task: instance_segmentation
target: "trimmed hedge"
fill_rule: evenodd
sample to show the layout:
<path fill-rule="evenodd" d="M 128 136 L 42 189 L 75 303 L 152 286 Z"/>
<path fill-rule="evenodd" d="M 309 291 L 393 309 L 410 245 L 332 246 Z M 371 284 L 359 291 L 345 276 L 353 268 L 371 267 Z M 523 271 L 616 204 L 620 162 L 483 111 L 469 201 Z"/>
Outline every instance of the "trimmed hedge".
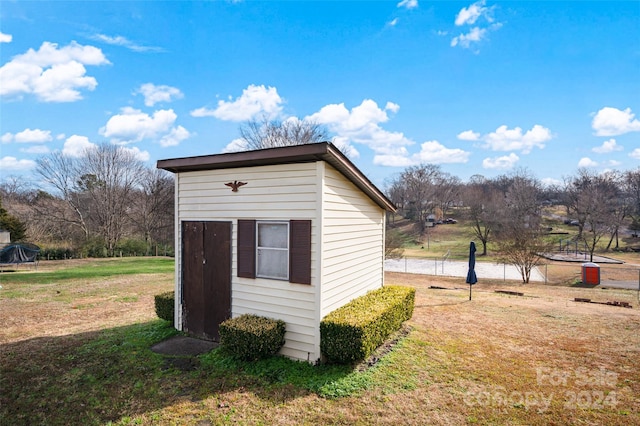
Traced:
<path fill-rule="evenodd" d="M 174 299 L 174 292 L 172 291 L 155 295 L 155 310 L 158 317 L 162 319 L 167 321 L 174 322 L 174 306 L 175 308 Z"/>
<path fill-rule="evenodd" d="M 276 354 L 284 344 L 285 340 L 284 338 L 286 325 L 284 321 L 249 314 L 245 314 L 238 317 L 229 319 L 221 323 L 219 327 L 220 339 L 220 344 L 233 355 L 244 360 L 255 360 L 269 357 Z"/>
<path fill-rule="evenodd" d="M 413 313 L 415 297 L 415 288 L 396 286 L 386 286 L 368 293 L 335 310 L 324 317 L 320 324 L 321 340 L 320 344 L 322 352 L 330 362 L 348 364 L 364 359 L 374 352 L 391 334 L 399 329 L 404 321 L 410 320 Z"/>

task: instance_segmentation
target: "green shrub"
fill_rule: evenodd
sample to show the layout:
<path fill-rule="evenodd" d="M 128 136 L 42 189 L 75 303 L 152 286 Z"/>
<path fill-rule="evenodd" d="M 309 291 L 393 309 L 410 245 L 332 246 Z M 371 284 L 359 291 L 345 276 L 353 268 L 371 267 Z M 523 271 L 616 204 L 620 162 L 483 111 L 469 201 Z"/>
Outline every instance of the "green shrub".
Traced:
<path fill-rule="evenodd" d="M 107 257 L 108 255 L 106 244 L 103 238 L 98 236 L 93 236 L 86 240 L 82 246 L 80 250 L 82 257 L 101 258 Z"/>
<path fill-rule="evenodd" d="M 396 286 L 386 286 L 368 293 L 335 310 L 323 318 L 320 324 L 321 350 L 330 362 L 344 364 L 351 363 L 364 359 L 375 351 L 391 334 L 399 329 L 404 321 L 409 320 L 412 316 L 414 307 L 415 293 L 415 288 Z"/>
<path fill-rule="evenodd" d="M 159 294 L 155 296 L 155 310 L 158 317 L 162 319 L 167 321 L 174 322 L 174 301 L 175 296 L 173 291 Z"/>
<path fill-rule="evenodd" d="M 121 240 L 115 250 L 115 255 L 130 256 L 136 256 L 147 255 L 149 251 L 148 243 L 143 239 L 138 239 L 130 238 Z"/>
<path fill-rule="evenodd" d="M 220 339 L 221 346 L 238 358 L 245 360 L 255 360 L 268 357 L 277 353 L 283 345 L 286 325 L 284 321 L 254 315 L 246 314 L 222 322 L 219 327 Z"/>
<path fill-rule="evenodd" d="M 44 246 L 46 247 L 41 247 L 41 250 L 38 256 L 39 260 L 57 260 L 70 259 L 76 257 L 76 255 L 70 248 L 60 247 L 48 247 Z"/>

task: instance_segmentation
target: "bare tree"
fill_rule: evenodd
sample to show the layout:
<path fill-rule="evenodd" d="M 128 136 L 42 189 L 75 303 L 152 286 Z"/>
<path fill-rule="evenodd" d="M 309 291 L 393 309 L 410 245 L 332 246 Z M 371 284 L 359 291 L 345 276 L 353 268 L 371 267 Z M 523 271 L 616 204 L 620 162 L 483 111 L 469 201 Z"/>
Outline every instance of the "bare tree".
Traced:
<path fill-rule="evenodd" d="M 38 159 L 36 171 L 47 183 L 59 193 L 49 197 L 42 196 L 34 206 L 40 209 L 41 215 L 54 222 L 73 226 L 82 230 L 86 242 L 93 232 L 104 241 L 109 255 L 113 255 L 118 242 L 126 231 L 128 212 L 132 202 L 132 195 L 138 187 L 145 168 L 132 152 L 118 146 L 107 144 L 102 144 L 85 150 L 79 158 L 66 156 L 58 151 Z M 57 202 L 58 197 L 64 204 Z"/>
<path fill-rule="evenodd" d="M 156 169 L 149 169 L 144 172 L 141 181 L 140 187 L 132 198 L 132 202 L 128 214 L 131 221 L 134 225 L 137 232 L 143 236 L 148 246 L 152 241 L 161 242 L 166 244 L 171 242 L 173 234 L 174 202 L 174 181 L 172 175 L 162 170 Z"/>
<path fill-rule="evenodd" d="M 541 224 L 541 186 L 538 180 L 533 177 L 526 171 L 519 170 L 508 176 L 503 176 L 497 179 L 498 186 L 502 191 L 504 198 L 503 210 L 499 217 L 499 221 L 496 226 L 496 239 L 499 253 L 502 260 L 515 266 L 519 270 L 524 284 L 528 283 L 532 269 L 542 262 L 543 254 L 549 249 L 549 245 L 545 240 L 546 233 Z"/>
<path fill-rule="evenodd" d="M 460 197 L 461 181 L 458 177 L 445 172 L 440 172 L 434 179 L 434 183 L 435 189 L 434 198 L 438 208 L 441 210 L 442 214 L 446 216 L 448 211 Z"/>
<path fill-rule="evenodd" d="M 89 196 L 93 208 L 90 213 L 90 218 L 97 227 L 99 235 L 104 238 L 109 255 L 113 255 L 116 247 L 124 233 L 129 210 L 134 192 L 140 185 L 145 168 L 142 162 L 136 158 L 135 154 L 118 146 L 107 144 L 102 144 L 85 151 L 82 162 L 78 170 L 80 175 L 76 182 L 79 189 Z"/>
<path fill-rule="evenodd" d="M 537 266 L 541 264 L 544 258 L 542 254 L 546 252 L 550 249 L 550 244 L 544 238 L 544 232 L 540 227 L 521 229 L 511 228 L 501 231 L 501 235 L 497 240 L 498 249 L 500 253 L 500 258 L 506 263 L 514 265 L 520 273 L 523 283 L 528 283 L 531 275 L 531 271 Z"/>
<path fill-rule="evenodd" d="M 397 206 L 399 210 L 404 211 L 407 205 L 407 191 L 406 187 L 403 183 L 399 174 L 390 179 L 386 184 L 386 194 L 393 203 Z"/>
<path fill-rule="evenodd" d="M 476 178 L 470 181 L 463 189 L 462 196 L 466 209 L 466 213 L 470 221 L 473 234 L 482 244 L 482 251 L 481 255 L 487 255 L 487 245 L 493 235 L 493 231 L 497 224 L 504 205 L 504 196 L 498 190 L 490 180 Z"/>
<path fill-rule="evenodd" d="M 585 168 L 580 168 L 576 176 L 565 179 L 566 201 L 569 212 L 577 217 L 579 224 L 579 232 L 578 239 L 583 241 L 590 255 L 590 259 L 592 262 L 595 250 L 602 237 L 608 233 L 616 233 L 625 214 L 624 207 L 621 203 L 621 195 L 614 174 L 607 174 L 599 175 Z"/>
<path fill-rule="evenodd" d="M 425 224 L 428 214 L 432 212 L 436 204 L 435 198 L 436 189 L 435 182 L 441 173 L 439 166 L 431 164 L 424 164 L 417 166 L 412 166 L 405 169 L 400 175 L 394 183 L 395 186 L 404 188 L 403 194 L 407 204 L 405 208 L 407 217 L 417 223 L 421 233 L 425 231 Z"/>
<path fill-rule="evenodd" d="M 631 229 L 637 233 L 640 231 L 640 168 L 625 172 L 623 184 L 623 192 L 627 202 L 629 215 L 632 220 Z"/>
<path fill-rule="evenodd" d="M 609 213 L 608 226 L 610 238 L 605 250 L 610 250 L 613 242 L 615 239 L 615 249 L 619 249 L 619 233 L 620 229 L 623 225 L 625 220 L 629 215 L 632 207 L 632 203 L 626 192 L 624 175 L 617 171 L 610 171 L 604 174 L 603 179 L 610 191 L 611 201 L 609 205 Z"/>
<path fill-rule="evenodd" d="M 403 245 L 404 243 L 401 233 L 395 229 L 387 229 L 385 233 L 385 258 L 401 258 L 404 253 Z"/>
<path fill-rule="evenodd" d="M 69 224 L 81 230 L 84 236 L 85 240 L 89 238 L 89 228 L 87 222 L 86 213 L 83 207 L 82 194 L 76 190 L 77 182 L 79 174 L 79 162 L 77 158 L 66 156 L 61 152 L 57 151 L 37 159 L 36 174 L 40 175 L 48 185 L 58 192 L 60 197 L 69 209 L 54 209 L 41 211 L 43 215 L 48 215 L 52 221 Z"/>
<path fill-rule="evenodd" d="M 306 120 L 301 120 L 294 118 L 283 121 L 269 119 L 265 117 L 260 120 L 252 120 L 245 123 L 240 126 L 240 135 L 242 140 L 245 141 L 247 149 L 252 150 L 307 144 L 326 141 L 329 139 L 325 128 L 314 121 Z"/>

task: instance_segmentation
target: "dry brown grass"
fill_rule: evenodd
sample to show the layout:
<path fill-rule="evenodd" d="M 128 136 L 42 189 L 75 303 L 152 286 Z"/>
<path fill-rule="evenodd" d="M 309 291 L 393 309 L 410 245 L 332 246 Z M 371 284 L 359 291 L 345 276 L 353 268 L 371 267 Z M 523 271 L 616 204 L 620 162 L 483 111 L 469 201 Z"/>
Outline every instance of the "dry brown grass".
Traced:
<path fill-rule="evenodd" d="M 415 286 L 417 290 L 415 312 L 410 324 L 414 329 L 390 356 L 392 361 L 380 367 L 376 373 L 388 378 L 389 385 L 375 385 L 358 396 L 336 399 L 326 399 L 291 385 L 256 386 L 227 382 L 222 378 L 209 387 L 198 372 L 176 376 L 160 387 L 160 407 L 142 400 L 127 401 L 127 413 L 120 413 L 119 423 L 164 424 L 362 424 L 404 424 L 427 425 L 497 424 L 532 425 L 536 424 L 640 425 L 640 314 L 636 293 L 628 290 L 605 290 L 536 285 L 506 284 L 500 281 L 480 283 L 474 287 L 472 302 L 463 280 L 394 273 L 387 273 L 385 283 Z M 171 288 L 173 278 L 169 273 L 159 276 L 124 277 L 85 282 L 72 282 L 35 288 L 31 296 L 0 300 L 0 351 L 10 343 L 13 350 L 33 348 L 39 337 L 72 335 L 153 320 L 153 295 Z M 617 300 L 632 303 L 633 309 L 573 302 L 574 297 L 587 297 L 598 301 Z M 495 293 L 497 289 L 522 291 L 526 295 L 521 297 Z M 429 289 L 433 285 L 452 288 L 448 290 Z M 0 424 L 10 424 L 12 419 L 0 419 Z"/>

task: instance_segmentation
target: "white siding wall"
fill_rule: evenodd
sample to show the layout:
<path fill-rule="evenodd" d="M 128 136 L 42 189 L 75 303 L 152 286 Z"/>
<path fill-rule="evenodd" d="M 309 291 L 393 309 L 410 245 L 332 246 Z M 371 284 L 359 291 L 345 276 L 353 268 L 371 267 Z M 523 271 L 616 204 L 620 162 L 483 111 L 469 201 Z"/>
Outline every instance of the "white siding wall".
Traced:
<path fill-rule="evenodd" d="M 266 166 L 180 173 L 177 179 L 177 222 L 188 220 L 219 220 L 232 222 L 232 317 L 250 313 L 283 320 L 287 323 L 286 342 L 281 353 L 292 358 L 313 361 L 319 358 L 319 335 L 316 291 L 321 280 L 318 274 L 319 227 L 318 198 L 318 163 L 302 163 L 276 166 Z M 289 220 L 293 219 L 312 220 L 312 285 L 306 285 L 266 279 L 250 279 L 237 277 L 237 219 L 276 220 Z M 248 183 L 235 192 L 223 184 L 236 180 Z M 180 247 L 178 242 L 176 264 L 178 272 L 181 268 Z M 177 226 L 177 241 L 180 241 L 180 226 Z M 180 279 L 179 271 L 176 280 Z"/>
<path fill-rule="evenodd" d="M 325 164 L 324 176 L 322 222 L 322 259 L 323 267 L 322 278 L 320 318 L 355 298 L 383 285 L 384 227 L 385 211 L 330 165 Z"/>

